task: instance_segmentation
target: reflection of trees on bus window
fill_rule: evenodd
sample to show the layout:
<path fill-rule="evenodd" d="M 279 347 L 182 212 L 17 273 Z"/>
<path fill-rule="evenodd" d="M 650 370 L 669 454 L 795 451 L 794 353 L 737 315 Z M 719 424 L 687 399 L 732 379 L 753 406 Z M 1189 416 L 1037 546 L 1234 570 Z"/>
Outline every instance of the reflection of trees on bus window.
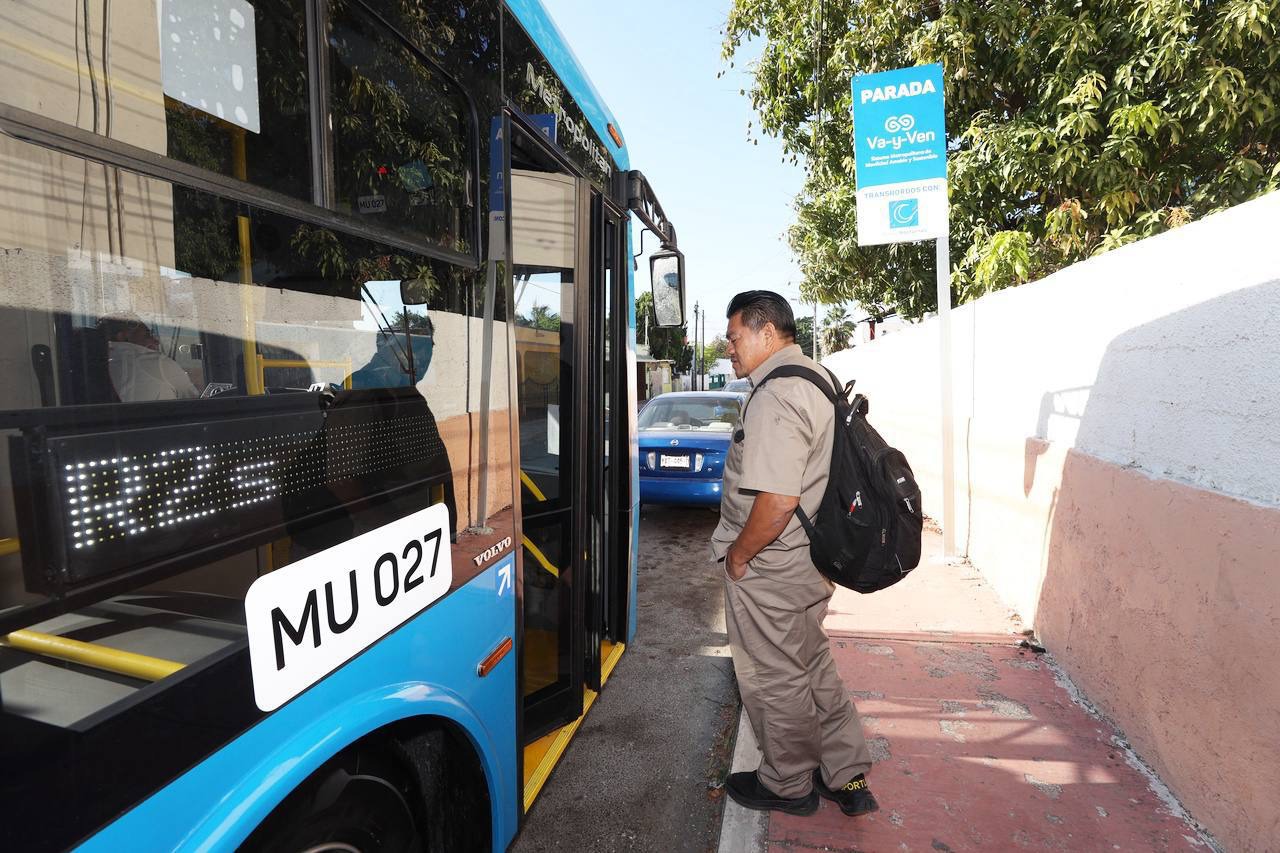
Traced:
<path fill-rule="evenodd" d="M 469 198 L 474 178 L 470 165 L 474 150 L 469 106 L 464 96 L 445 77 L 420 59 L 404 41 L 351 4 L 334 2 L 329 6 L 333 21 L 330 34 L 332 85 L 330 96 L 336 168 L 337 208 L 383 227 L 414 234 L 446 248 L 469 252 L 469 226 L 475 213 Z"/>
<path fill-rule="evenodd" d="M 305 49 L 305 16 L 303 0 L 254 0 L 252 20 L 255 32 L 259 128 L 255 133 L 238 124 L 165 95 L 165 112 L 168 156 L 231 177 L 238 178 L 304 200 L 311 201 L 310 130 Z M 193 49 L 198 39 L 191 38 L 167 47 L 163 60 L 169 74 L 190 81 L 196 89 L 208 71 L 197 56 L 185 52 Z M 234 26 L 229 20 L 225 27 L 230 38 Z"/>
<path fill-rule="evenodd" d="M 545 305 L 534 304 L 527 315 L 517 313 L 516 320 L 517 325 L 543 330 L 557 330 L 560 326 L 560 315 Z"/>

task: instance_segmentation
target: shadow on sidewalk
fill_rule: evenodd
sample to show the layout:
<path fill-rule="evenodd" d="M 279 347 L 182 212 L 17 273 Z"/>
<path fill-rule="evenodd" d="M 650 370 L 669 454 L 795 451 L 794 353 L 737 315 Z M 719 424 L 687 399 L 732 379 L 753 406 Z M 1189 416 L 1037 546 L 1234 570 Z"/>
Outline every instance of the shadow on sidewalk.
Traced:
<path fill-rule="evenodd" d="M 907 851 L 1074 850 L 1210 850 L 1174 803 L 1162 801 L 1111 727 L 1074 702 L 1068 684 L 1048 656 L 1018 646 L 1020 623 L 1003 607 L 971 566 L 942 562 L 937 530 L 926 535 L 926 559 L 911 578 L 873 597 L 838 591 L 827 620 L 833 658 L 861 716 L 876 765 L 868 777 L 882 810 L 857 819 L 845 816 L 826 800 L 813 816 L 734 814 L 728 804 L 723 840 L 750 838 L 739 850 Z M 751 765 L 733 769 L 753 769 L 759 753 L 744 758 Z"/>
<path fill-rule="evenodd" d="M 834 637 L 831 652 L 861 714 L 876 764 L 869 778 L 883 809 L 873 815 L 850 820 L 829 802 L 813 817 L 770 816 L 769 846 L 861 851 L 1053 849 L 1076 850 L 1192 850 L 1201 845 L 1193 829 L 1172 815 L 1150 789 L 1145 777 L 1127 763 L 1125 751 L 1111 740 L 1113 731 L 1073 702 L 1044 657 L 1010 645 L 872 640 Z"/>

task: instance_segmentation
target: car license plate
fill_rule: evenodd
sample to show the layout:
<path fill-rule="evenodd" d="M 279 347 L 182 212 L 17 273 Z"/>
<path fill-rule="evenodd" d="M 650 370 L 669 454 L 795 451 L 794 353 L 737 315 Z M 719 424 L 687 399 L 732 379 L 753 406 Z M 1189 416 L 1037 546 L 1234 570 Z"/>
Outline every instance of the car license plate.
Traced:
<path fill-rule="evenodd" d="M 690 458 L 686 455 L 675 456 L 663 454 L 660 457 L 660 468 L 671 468 L 688 470 L 690 467 Z"/>

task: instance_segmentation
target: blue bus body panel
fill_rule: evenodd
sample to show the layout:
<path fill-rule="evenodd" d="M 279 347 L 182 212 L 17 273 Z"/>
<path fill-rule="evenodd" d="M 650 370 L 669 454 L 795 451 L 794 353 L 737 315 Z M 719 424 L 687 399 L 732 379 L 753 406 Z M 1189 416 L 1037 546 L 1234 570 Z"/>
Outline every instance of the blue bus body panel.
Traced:
<path fill-rule="evenodd" d="M 609 136 L 607 125 L 611 122 L 622 136 L 622 128 L 590 81 L 585 72 L 552 19 L 539 0 L 507 0 L 507 5 L 550 63 L 590 123 L 619 169 L 625 171 L 630 168 L 627 149 L 618 147 Z"/>
<path fill-rule="evenodd" d="M 512 651 L 485 679 L 477 676 L 477 664 L 515 631 L 514 559 L 510 556 L 460 588 L 267 717 L 105 828 L 78 848 L 83 851 L 156 850 L 234 850 L 275 807 L 324 761 L 367 733 L 402 719 L 427 715 L 449 719 L 466 731 L 480 756 L 489 785 L 494 847 L 503 850 L 517 832 L 520 797 L 516 768 L 516 654 Z"/>

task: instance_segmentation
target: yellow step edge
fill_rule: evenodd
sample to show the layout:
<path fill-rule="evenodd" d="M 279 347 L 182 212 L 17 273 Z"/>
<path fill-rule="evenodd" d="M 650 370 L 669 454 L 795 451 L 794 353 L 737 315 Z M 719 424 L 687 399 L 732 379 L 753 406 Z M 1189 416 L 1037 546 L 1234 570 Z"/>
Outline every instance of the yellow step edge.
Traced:
<path fill-rule="evenodd" d="M 526 782 L 524 788 L 524 809 L 527 813 L 584 719 L 586 714 L 598 695 L 595 691 L 584 689 L 583 714 L 570 723 L 546 735 L 525 748 L 526 760 Z M 536 753 L 540 751 L 543 755 L 535 763 L 530 774 L 528 760 L 531 752 Z"/>
<path fill-rule="evenodd" d="M 611 643 L 605 640 L 602 644 L 602 667 L 601 680 L 602 684 L 606 682 L 620 659 L 626 647 L 624 643 Z"/>
<path fill-rule="evenodd" d="M 524 748 L 525 769 L 524 800 L 524 811 L 528 811 L 538 796 L 554 768 L 562 756 L 598 695 L 595 691 L 584 689 L 583 712 L 577 719 L 531 743 Z M 605 641 L 601 643 L 602 659 L 602 683 L 607 680 L 625 650 L 625 644 Z"/>

